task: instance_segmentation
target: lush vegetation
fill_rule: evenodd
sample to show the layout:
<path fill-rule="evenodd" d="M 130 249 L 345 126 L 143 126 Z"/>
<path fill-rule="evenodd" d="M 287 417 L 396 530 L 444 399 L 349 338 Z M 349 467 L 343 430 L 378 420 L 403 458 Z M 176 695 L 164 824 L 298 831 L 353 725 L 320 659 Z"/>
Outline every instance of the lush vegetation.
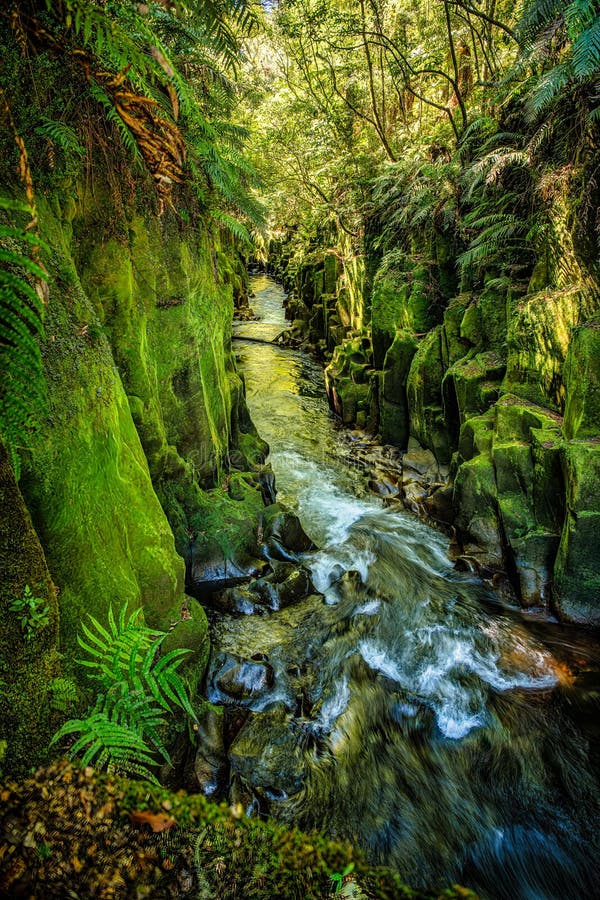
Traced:
<path fill-rule="evenodd" d="M 242 258 L 271 262 L 296 291 L 288 308 L 326 359 L 331 402 L 344 419 L 405 450 L 411 435 L 432 453 L 454 488 L 434 482 L 468 569 L 480 567 L 493 586 L 508 572 L 518 601 L 541 606 L 556 588 L 554 610 L 567 619 L 598 626 L 598 483 L 600 208 L 600 11 L 597 0 L 279 0 L 7 0 L 0 10 L 0 122 L 6 150 L 0 165 L 0 500 L 9 513 L 0 524 L 0 762 L 18 776 L 58 751 L 108 772 L 106 780 L 57 764 L 48 777 L 68 810 L 73 779 L 109 806 L 112 818 L 137 825 L 181 826 L 172 856 L 155 842 L 156 871 L 146 873 L 142 839 L 138 866 L 152 891 L 158 872 L 195 870 L 194 890 L 226 896 L 273 896 L 289 878 L 291 895 L 413 896 L 392 873 L 368 870 L 350 849 L 256 822 L 163 791 L 156 783 L 160 764 L 169 764 L 178 715 L 184 753 L 193 754 L 209 647 L 207 618 L 200 603 L 184 598 L 184 589 L 222 578 L 263 553 L 263 503 L 273 494 L 262 464 L 266 449 L 249 420 L 229 338 L 234 301 L 246 301 Z M 55 877 L 26 825 L 18 840 L 22 871 Z M 41 787 L 38 800 L 50 819 L 65 812 Z M 151 787 L 128 786 L 121 773 L 155 782 Z M 7 789 L 19 810 L 21 788 Z"/>
<path fill-rule="evenodd" d="M 79 643 L 88 658 L 78 661 L 88 669 L 98 691 L 93 706 L 84 718 L 69 720 L 61 727 L 52 740 L 53 745 L 72 735 L 80 735 L 69 749 L 69 755 L 80 760 L 83 765 L 94 764 L 97 768 L 134 774 L 156 782 L 152 768 L 160 760 L 169 764 L 170 758 L 164 741 L 165 715 L 178 708 L 187 713 L 193 722 L 196 718 L 183 681 L 177 670 L 190 651 L 179 647 L 161 655 L 161 646 L 168 635 L 164 632 L 155 632 L 140 622 L 141 609 L 128 616 L 125 605 L 116 621 L 111 607 L 106 628 L 91 615 L 90 626 L 82 624 L 83 636 L 79 635 Z"/>
<path fill-rule="evenodd" d="M 0 16 L 0 42 L 3 62 L 0 74 L 0 118 L 5 136 L 13 141 L 4 163 L 3 180 L 10 185 L 14 195 L 0 198 L 1 223 L 0 322 L 2 385 L 0 396 L 0 430 L 18 470 L 18 448 L 28 444 L 28 435 L 44 408 L 44 386 L 36 337 L 42 335 L 44 306 L 48 298 L 43 254 L 48 252 L 39 238 L 35 191 L 61 192 L 69 181 L 90 178 L 97 167 L 105 169 L 117 207 L 129 203 L 124 191 L 147 193 L 159 216 L 167 208 L 176 209 L 183 223 L 198 215 L 230 231 L 241 241 L 248 240 L 248 228 L 262 221 L 262 208 L 248 191 L 256 182 L 256 173 L 243 154 L 245 130 L 232 122 L 240 39 L 256 27 L 256 17 L 247 2 L 216 3 L 190 0 L 174 3 L 95 2 L 91 0 L 22 0 L 5 5 Z"/>
<path fill-rule="evenodd" d="M 270 207 L 274 228 L 297 227 L 314 239 L 323 228 L 349 245 L 349 254 L 393 252 L 426 231 L 448 236 L 465 275 L 481 279 L 482 274 L 524 282 L 541 255 L 544 244 L 544 211 L 585 159 L 589 164 L 578 188 L 583 232 L 597 207 L 597 164 L 600 52 L 597 3 L 591 2 L 537 2 L 441 0 L 431 5 L 371 0 L 354 4 L 324 0 L 286 0 L 273 10 L 267 34 L 248 42 L 250 95 L 255 105 L 256 159 L 264 161 L 264 173 L 273 185 Z"/>

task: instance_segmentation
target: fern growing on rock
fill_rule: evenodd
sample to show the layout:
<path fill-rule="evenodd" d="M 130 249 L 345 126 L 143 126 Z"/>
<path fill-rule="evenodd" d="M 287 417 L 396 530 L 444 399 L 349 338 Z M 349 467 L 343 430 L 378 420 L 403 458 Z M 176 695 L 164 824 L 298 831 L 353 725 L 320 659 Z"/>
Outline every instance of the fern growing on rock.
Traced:
<path fill-rule="evenodd" d="M 45 282 L 47 275 L 36 259 L 40 246 L 39 236 L 34 231 L 15 225 L 12 215 L 22 213 L 33 214 L 30 205 L 5 197 L 0 197 L 0 210 L 11 215 L 7 222 L 0 222 L 0 433 L 8 451 L 17 477 L 20 469 L 18 451 L 29 444 L 31 430 L 45 407 L 45 389 L 38 338 L 43 334 L 43 296 L 37 285 Z"/>
<path fill-rule="evenodd" d="M 160 650 L 167 633 L 148 628 L 141 621 L 141 609 L 128 616 L 124 605 L 117 620 L 110 607 L 106 627 L 90 615 L 90 625 L 83 624 L 78 641 L 87 656 L 77 662 L 88 669 L 89 675 L 102 688 L 93 706 L 84 718 L 68 720 L 53 737 L 52 745 L 67 737 L 78 736 L 68 751 L 70 757 L 80 759 L 83 764 L 118 772 L 137 775 L 156 782 L 152 769 L 161 762 L 169 762 L 169 755 L 162 736 L 167 722 L 166 716 L 179 709 L 196 719 L 183 680 L 177 670 L 190 650 L 175 648 L 161 657 Z"/>

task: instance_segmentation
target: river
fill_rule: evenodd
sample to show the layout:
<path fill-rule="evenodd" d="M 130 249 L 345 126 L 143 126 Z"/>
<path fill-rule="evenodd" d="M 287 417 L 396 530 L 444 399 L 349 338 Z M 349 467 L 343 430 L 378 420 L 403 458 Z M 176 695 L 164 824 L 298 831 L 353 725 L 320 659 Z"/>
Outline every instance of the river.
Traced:
<path fill-rule="evenodd" d="M 282 288 L 266 275 L 251 278 L 252 305 L 261 322 L 238 324 L 237 352 L 253 421 L 268 444 L 280 500 L 294 508 L 318 550 L 304 556 L 320 595 L 268 616 L 220 616 L 212 631 L 216 649 L 247 658 L 268 659 L 276 675 L 271 687 L 246 703 L 254 712 L 244 751 L 255 755 L 246 780 L 260 807 L 277 818 L 355 841 L 372 860 L 394 866 L 412 886 L 463 883 L 488 898 L 577 898 L 600 895 L 596 874 L 599 838 L 598 746 L 598 648 L 593 640 L 578 630 L 501 606 L 474 577 L 456 572 L 448 557 L 448 539 L 403 510 L 386 506 L 368 490 L 362 470 L 353 464 L 350 442 L 329 411 L 320 367 L 300 351 L 238 339 L 240 335 L 271 338 L 285 326 Z"/>

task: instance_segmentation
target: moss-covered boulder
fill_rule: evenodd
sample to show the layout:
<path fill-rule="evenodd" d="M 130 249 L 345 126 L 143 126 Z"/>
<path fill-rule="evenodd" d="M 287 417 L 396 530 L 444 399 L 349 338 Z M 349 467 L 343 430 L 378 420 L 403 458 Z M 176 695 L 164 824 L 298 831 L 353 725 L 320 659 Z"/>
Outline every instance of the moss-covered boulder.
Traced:
<path fill-rule="evenodd" d="M 442 353 L 442 327 L 438 326 L 422 339 L 413 358 L 407 380 L 407 397 L 410 410 L 410 433 L 421 444 L 434 452 L 439 462 L 444 464 L 449 462 L 451 457 L 451 443 L 444 415 L 441 388 L 444 372 Z"/>
<path fill-rule="evenodd" d="M 419 333 L 428 330 L 434 323 L 430 308 L 429 272 L 426 267 L 417 265 L 408 258 L 397 254 L 393 256 L 393 261 L 390 253 L 374 280 L 371 302 L 371 319 L 374 354 L 374 364 L 377 369 L 383 368 L 385 355 L 392 343 L 397 328 Z"/>
<path fill-rule="evenodd" d="M 485 562 L 492 566 L 499 568 L 503 568 L 502 542 L 498 519 L 498 494 L 492 461 L 489 454 L 482 453 L 461 465 L 456 475 L 454 486 L 453 504 L 457 513 L 455 523 L 463 543 L 473 542 L 481 549 Z"/>
<path fill-rule="evenodd" d="M 325 384 L 330 404 L 332 408 L 345 424 L 360 423 L 363 427 L 369 418 L 372 394 L 371 378 L 372 374 L 372 344 L 368 335 L 359 334 L 336 345 L 332 359 L 325 371 Z"/>
<path fill-rule="evenodd" d="M 48 759 L 49 740 L 58 726 L 59 707 L 55 696 L 61 691 L 60 660 L 58 649 L 59 611 L 56 590 L 49 573 L 43 550 L 20 492 L 5 448 L 0 441 L 0 569 L 3 575 L 0 584 L 0 771 L 20 774 Z M 36 625 L 35 612 L 41 617 Z"/>
<path fill-rule="evenodd" d="M 467 461 L 480 454 L 490 454 L 492 446 L 495 420 L 495 412 L 493 408 L 482 415 L 468 418 L 460 428 L 458 451 L 460 461 Z"/>
<path fill-rule="evenodd" d="M 564 376 L 566 392 L 566 399 L 563 429 L 566 439 L 597 437 L 600 429 L 600 316 L 574 330 L 566 358 Z"/>
<path fill-rule="evenodd" d="M 385 356 L 384 367 L 379 380 L 380 433 L 384 442 L 393 444 L 403 449 L 407 446 L 409 435 L 409 410 L 406 387 L 411 362 L 418 346 L 411 332 L 398 328 L 392 343 Z"/>
<path fill-rule="evenodd" d="M 504 389 L 534 403 L 560 411 L 564 408 L 565 392 L 563 381 L 563 367 L 571 336 L 571 330 L 585 320 L 597 310 L 597 300 L 588 287 L 576 285 L 564 290 L 546 290 L 530 295 L 515 303 L 508 322 L 507 335 L 508 355 Z"/>
<path fill-rule="evenodd" d="M 554 584 L 554 600 L 559 613 L 567 620 L 600 626 L 600 510 L 598 501 L 600 497 L 600 445 L 596 442 L 573 442 L 565 444 L 562 457 L 563 470 L 566 488 L 566 515 L 556 562 Z"/>
<path fill-rule="evenodd" d="M 172 531 L 154 489 L 144 451 L 132 417 L 130 405 L 107 336 L 100 323 L 98 311 L 83 288 L 62 223 L 45 210 L 44 233 L 54 249 L 51 288 L 53 302 L 49 304 L 46 321 L 46 340 L 41 352 L 48 386 L 48 415 L 37 433 L 30 457 L 23 464 L 22 490 L 45 552 L 52 578 L 60 589 L 61 642 L 67 654 L 75 649 L 78 623 L 88 612 L 105 621 L 109 606 L 143 606 L 149 624 L 160 627 L 168 624 L 168 611 L 183 594 L 184 563 L 175 550 Z"/>

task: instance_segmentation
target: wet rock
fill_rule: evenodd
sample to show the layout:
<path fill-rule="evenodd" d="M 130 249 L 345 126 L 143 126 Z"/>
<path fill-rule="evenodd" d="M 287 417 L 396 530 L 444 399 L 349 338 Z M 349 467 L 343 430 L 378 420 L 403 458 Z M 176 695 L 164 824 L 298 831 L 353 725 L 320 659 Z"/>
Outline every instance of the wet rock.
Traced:
<path fill-rule="evenodd" d="M 425 506 L 429 516 L 437 522 L 444 524 L 451 524 L 454 518 L 453 499 L 453 485 L 445 485 L 438 488 L 429 496 L 425 499 Z"/>
<path fill-rule="evenodd" d="M 231 780 L 228 799 L 231 807 L 235 807 L 240 806 L 248 818 L 258 817 L 262 813 L 266 813 L 266 809 L 262 809 L 260 800 L 248 785 L 246 785 L 242 779 L 235 774 Z"/>
<path fill-rule="evenodd" d="M 227 784 L 228 768 L 228 762 L 224 742 L 224 720 L 223 709 L 206 702 L 200 713 L 194 730 L 195 748 L 192 764 L 188 766 L 185 774 L 184 783 L 187 790 L 203 793 L 206 797 L 215 797 L 221 794 Z"/>
<path fill-rule="evenodd" d="M 213 683 L 220 692 L 235 700 L 242 701 L 250 700 L 269 691 L 274 683 L 274 672 L 272 667 L 268 662 L 240 659 L 232 656 L 226 657 L 224 661 L 218 668 L 217 674 L 213 677 Z"/>
<path fill-rule="evenodd" d="M 435 455 L 429 450 L 425 449 L 415 449 L 405 453 L 402 458 L 403 469 L 410 469 L 420 475 L 430 474 L 438 477 L 438 466 Z"/>
<path fill-rule="evenodd" d="M 404 490 L 404 503 L 406 507 L 417 514 L 422 514 L 423 510 L 423 506 L 428 497 L 428 493 L 427 488 L 420 483 L 415 481 L 405 485 Z"/>
<path fill-rule="evenodd" d="M 246 555 L 242 552 L 238 554 L 232 554 L 231 558 L 226 558 L 222 550 L 217 546 L 210 548 L 210 556 L 203 547 L 195 544 L 191 546 L 187 588 L 193 595 L 203 598 L 208 593 L 212 593 L 261 575 L 265 568 L 265 562 Z"/>
<path fill-rule="evenodd" d="M 228 588 L 210 596 L 210 606 L 224 613 L 249 615 L 256 614 L 265 614 L 268 610 L 275 611 L 288 607 L 315 592 L 308 569 L 296 564 L 273 560 L 270 564 L 272 571 L 258 579 L 253 579 L 243 586 Z"/>
<path fill-rule="evenodd" d="M 276 501 L 276 489 L 275 476 L 270 467 L 264 467 L 259 471 L 257 479 L 265 505 L 273 505 Z"/>
<path fill-rule="evenodd" d="M 303 785 L 306 775 L 306 764 L 298 741 L 298 737 L 289 717 L 283 708 L 278 708 L 270 712 L 260 713 L 252 715 L 232 745 L 229 754 L 232 773 L 256 792 L 266 797 L 277 795 L 280 799 L 283 793 L 287 796 L 297 793 Z"/>
<path fill-rule="evenodd" d="M 298 568 L 282 583 L 277 585 L 277 591 L 279 608 L 285 608 L 311 594 L 314 590 L 311 579 L 306 570 Z"/>
<path fill-rule="evenodd" d="M 371 476 L 368 483 L 369 488 L 380 496 L 388 498 L 393 497 L 397 497 L 401 494 L 397 476 L 386 472 L 374 471 Z"/>
<path fill-rule="evenodd" d="M 315 545 L 305 533 L 297 516 L 279 504 L 272 504 L 263 511 L 263 535 L 267 552 L 270 558 L 291 562 L 296 560 L 298 554 L 315 549 Z"/>
<path fill-rule="evenodd" d="M 265 614 L 265 609 L 260 597 L 246 586 L 239 586 L 225 589 L 212 594 L 205 601 L 210 607 L 226 614 L 233 615 L 242 615 Z"/>

